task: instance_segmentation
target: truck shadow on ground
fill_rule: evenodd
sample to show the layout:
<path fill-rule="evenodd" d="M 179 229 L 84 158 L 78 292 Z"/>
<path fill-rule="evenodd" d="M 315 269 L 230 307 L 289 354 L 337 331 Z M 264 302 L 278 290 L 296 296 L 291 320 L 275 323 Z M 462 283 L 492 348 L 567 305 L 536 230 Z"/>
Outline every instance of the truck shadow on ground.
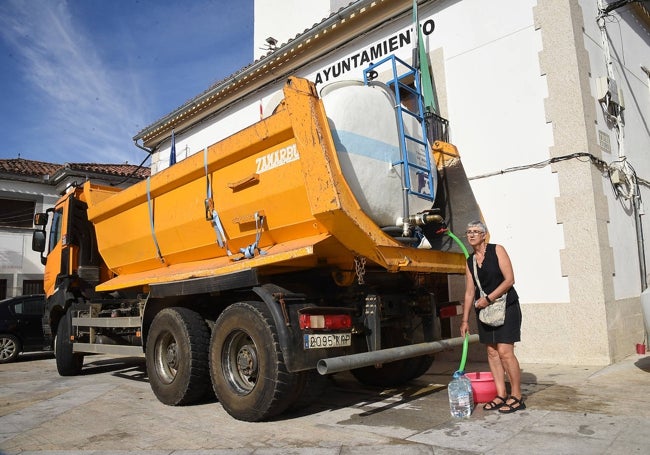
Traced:
<path fill-rule="evenodd" d="M 146 369 L 145 359 L 140 357 L 132 357 L 114 358 L 106 359 L 104 358 L 88 362 L 89 359 L 92 359 L 92 356 L 87 356 L 81 375 L 110 374 L 113 376 L 140 382 L 148 382 L 148 377 Z"/>
<path fill-rule="evenodd" d="M 282 421 L 295 419 L 319 413 L 351 408 L 355 409 L 355 416 L 360 418 L 378 416 L 408 405 L 417 400 L 434 400 L 440 405 L 447 405 L 447 385 L 450 379 L 446 374 L 427 374 L 406 384 L 395 387 L 374 387 L 360 384 L 348 371 L 331 375 L 324 381 L 321 393 L 310 403 L 287 411 L 270 421 Z M 139 357 L 109 358 L 98 358 L 94 361 L 92 356 L 87 356 L 81 375 L 91 375 L 108 374 L 122 379 L 147 383 L 149 380 L 144 359 Z M 533 373 L 522 372 L 522 390 L 525 400 L 531 399 L 530 403 L 541 409 L 553 402 L 551 408 L 556 409 L 564 400 L 560 396 L 573 396 L 576 390 L 567 391 L 565 387 L 558 387 L 552 380 L 541 384 Z M 210 390 L 196 405 L 204 405 L 219 402 Z M 650 373 L 650 356 L 636 361 L 635 366 Z M 559 407 L 566 411 L 568 405 L 566 403 Z M 51 353 L 40 353 L 40 358 Z M 594 406 L 586 406 L 589 410 Z"/>
<path fill-rule="evenodd" d="M 367 417 L 387 412 L 416 400 L 438 393 L 442 393 L 447 401 L 446 384 L 431 384 L 426 378 L 412 381 L 401 386 L 386 388 L 367 386 L 360 384 L 348 373 L 338 373 L 327 377 L 323 384 L 321 393 L 310 403 L 297 409 L 288 411 L 270 420 L 277 421 L 289 420 L 326 411 L 332 411 L 348 407 L 359 409 L 359 417 Z M 127 380 L 136 381 L 145 383 L 149 381 L 145 360 L 139 357 L 106 358 L 104 357 L 94 360 L 92 355 L 87 357 L 81 374 L 86 376 L 106 374 Z M 196 405 L 204 405 L 219 402 L 210 390 Z"/>
<path fill-rule="evenodd" d="M 348 373 L 343 372 L 328 376 L 327 382 L 319 396 L 314 402 L 305 407 L 284 413 L 272 420 L 277 421 L 294 419 L 322 412 L 334 411 L 345 408 L 356 408 L 355 416 L 360 418 L 370 417 L 388 412 L 404 406 L 414 401 L 440 393 L 447 402 L 446 384 L 434 384 L 421 380 L 414 380 L 402 385 L 394 387 L 376 387 L 360 384 Z"/>

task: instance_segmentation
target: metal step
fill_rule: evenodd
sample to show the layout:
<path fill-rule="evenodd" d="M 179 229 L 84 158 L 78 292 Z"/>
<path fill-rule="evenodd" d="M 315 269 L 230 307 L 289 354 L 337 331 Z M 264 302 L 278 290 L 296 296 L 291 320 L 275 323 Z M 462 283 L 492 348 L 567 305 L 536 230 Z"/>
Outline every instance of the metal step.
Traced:
<path fill-rule="evenodd" d="M 120 317 L 110 318 L 106 317 L 100 318 L 72 317 L 72 326 L 81 327 L 90 327 L 113 328 L 125 327 L 136 328 L 141 326 L 141 317 Z"/>
<path fill-rule="evenodd" d="M 114 345 L 104 344 L 77 343 L 73 343 L 73 352 L 86 353 L 105 354 L 134 357 L 144 357 L 143 347 L 139 346 Z"/>

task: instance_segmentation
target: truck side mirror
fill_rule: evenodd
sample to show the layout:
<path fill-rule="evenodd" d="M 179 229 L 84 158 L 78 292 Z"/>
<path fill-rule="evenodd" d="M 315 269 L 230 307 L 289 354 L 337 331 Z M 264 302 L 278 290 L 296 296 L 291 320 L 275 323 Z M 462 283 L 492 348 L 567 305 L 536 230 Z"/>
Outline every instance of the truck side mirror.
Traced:
<path fill-rule="evenodd" d="M 46 241 L 46 235 L 44 231 L 40 230 L 33 231 L 32 246 L 32 250 L 36 251 L 41 253 L 41 261 L 44 266 L 46 262 L 46 257 L 43 256 L 43 252 L 45 251 Z"/>
<path fill-rule="evenodd" d="M 48 222 L 48 214 L 46 213 L 35 213 L 34 218 L 34 224 L 37 226 L 46 226 Z"/>
<path fill-rule="evenodd" d="M 45 251 L 46 239 L 45 232 L 41 231 L 42 230 L 38 230 L 33 232 L 32 245 L 32 250 L 42 253 Z"/>

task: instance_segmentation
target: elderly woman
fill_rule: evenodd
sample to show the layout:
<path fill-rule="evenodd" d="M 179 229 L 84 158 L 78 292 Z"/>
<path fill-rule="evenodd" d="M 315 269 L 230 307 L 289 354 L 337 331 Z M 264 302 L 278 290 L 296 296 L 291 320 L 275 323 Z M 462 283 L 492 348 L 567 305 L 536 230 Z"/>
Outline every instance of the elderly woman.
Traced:
<path fill-rule="evenodd" d="M 467 258 L 466 273 L 466 289 L 463 308 L 463 316 L 460 328 L 461 337 L 470 331 L 468 323 L 471 308 L 475 309 L 480 342 L 486 345 L 488 362 L 496 385 L 497 395 L 493 401 L 484 405 L 484 410 L 497 410 L 502 413 L 510 413 L 527 408 L 522 399 L 520 366 L 514 352 L 514 343 L 520 341 L 520 332 L 522 317 L 517 293 L 514 287 L 514 276 L 511 261 L 503 246 L 486 242 L 487 228 L 481 221 L 475 221 L 468 224 L 466 236 L 474 252 Z M 478 317 L 479 311 L 507 293 L 505 323 L 496 327 L 481 322 Z M 510 395 L 507 394 L 505 379 L 506 373 L 510 383 Z M 484 293 L 480 292 L 477 278 Z M 478 277 L 473 274 L 475 269 Z M 476 269 L 473 265 L 476 259 Z"/>

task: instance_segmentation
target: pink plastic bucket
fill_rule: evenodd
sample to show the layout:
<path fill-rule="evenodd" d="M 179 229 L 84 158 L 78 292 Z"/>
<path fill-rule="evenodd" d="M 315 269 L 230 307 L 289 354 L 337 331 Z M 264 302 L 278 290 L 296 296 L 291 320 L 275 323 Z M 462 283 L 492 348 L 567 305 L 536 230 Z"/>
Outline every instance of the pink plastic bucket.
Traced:
<path fill-rule="evenodd" d="M 491 401 L 497 396 L 496 386 L 491 372 L 472 372 L 464 374 L 470 380 L 475 403 L 486 403 Z"/>

